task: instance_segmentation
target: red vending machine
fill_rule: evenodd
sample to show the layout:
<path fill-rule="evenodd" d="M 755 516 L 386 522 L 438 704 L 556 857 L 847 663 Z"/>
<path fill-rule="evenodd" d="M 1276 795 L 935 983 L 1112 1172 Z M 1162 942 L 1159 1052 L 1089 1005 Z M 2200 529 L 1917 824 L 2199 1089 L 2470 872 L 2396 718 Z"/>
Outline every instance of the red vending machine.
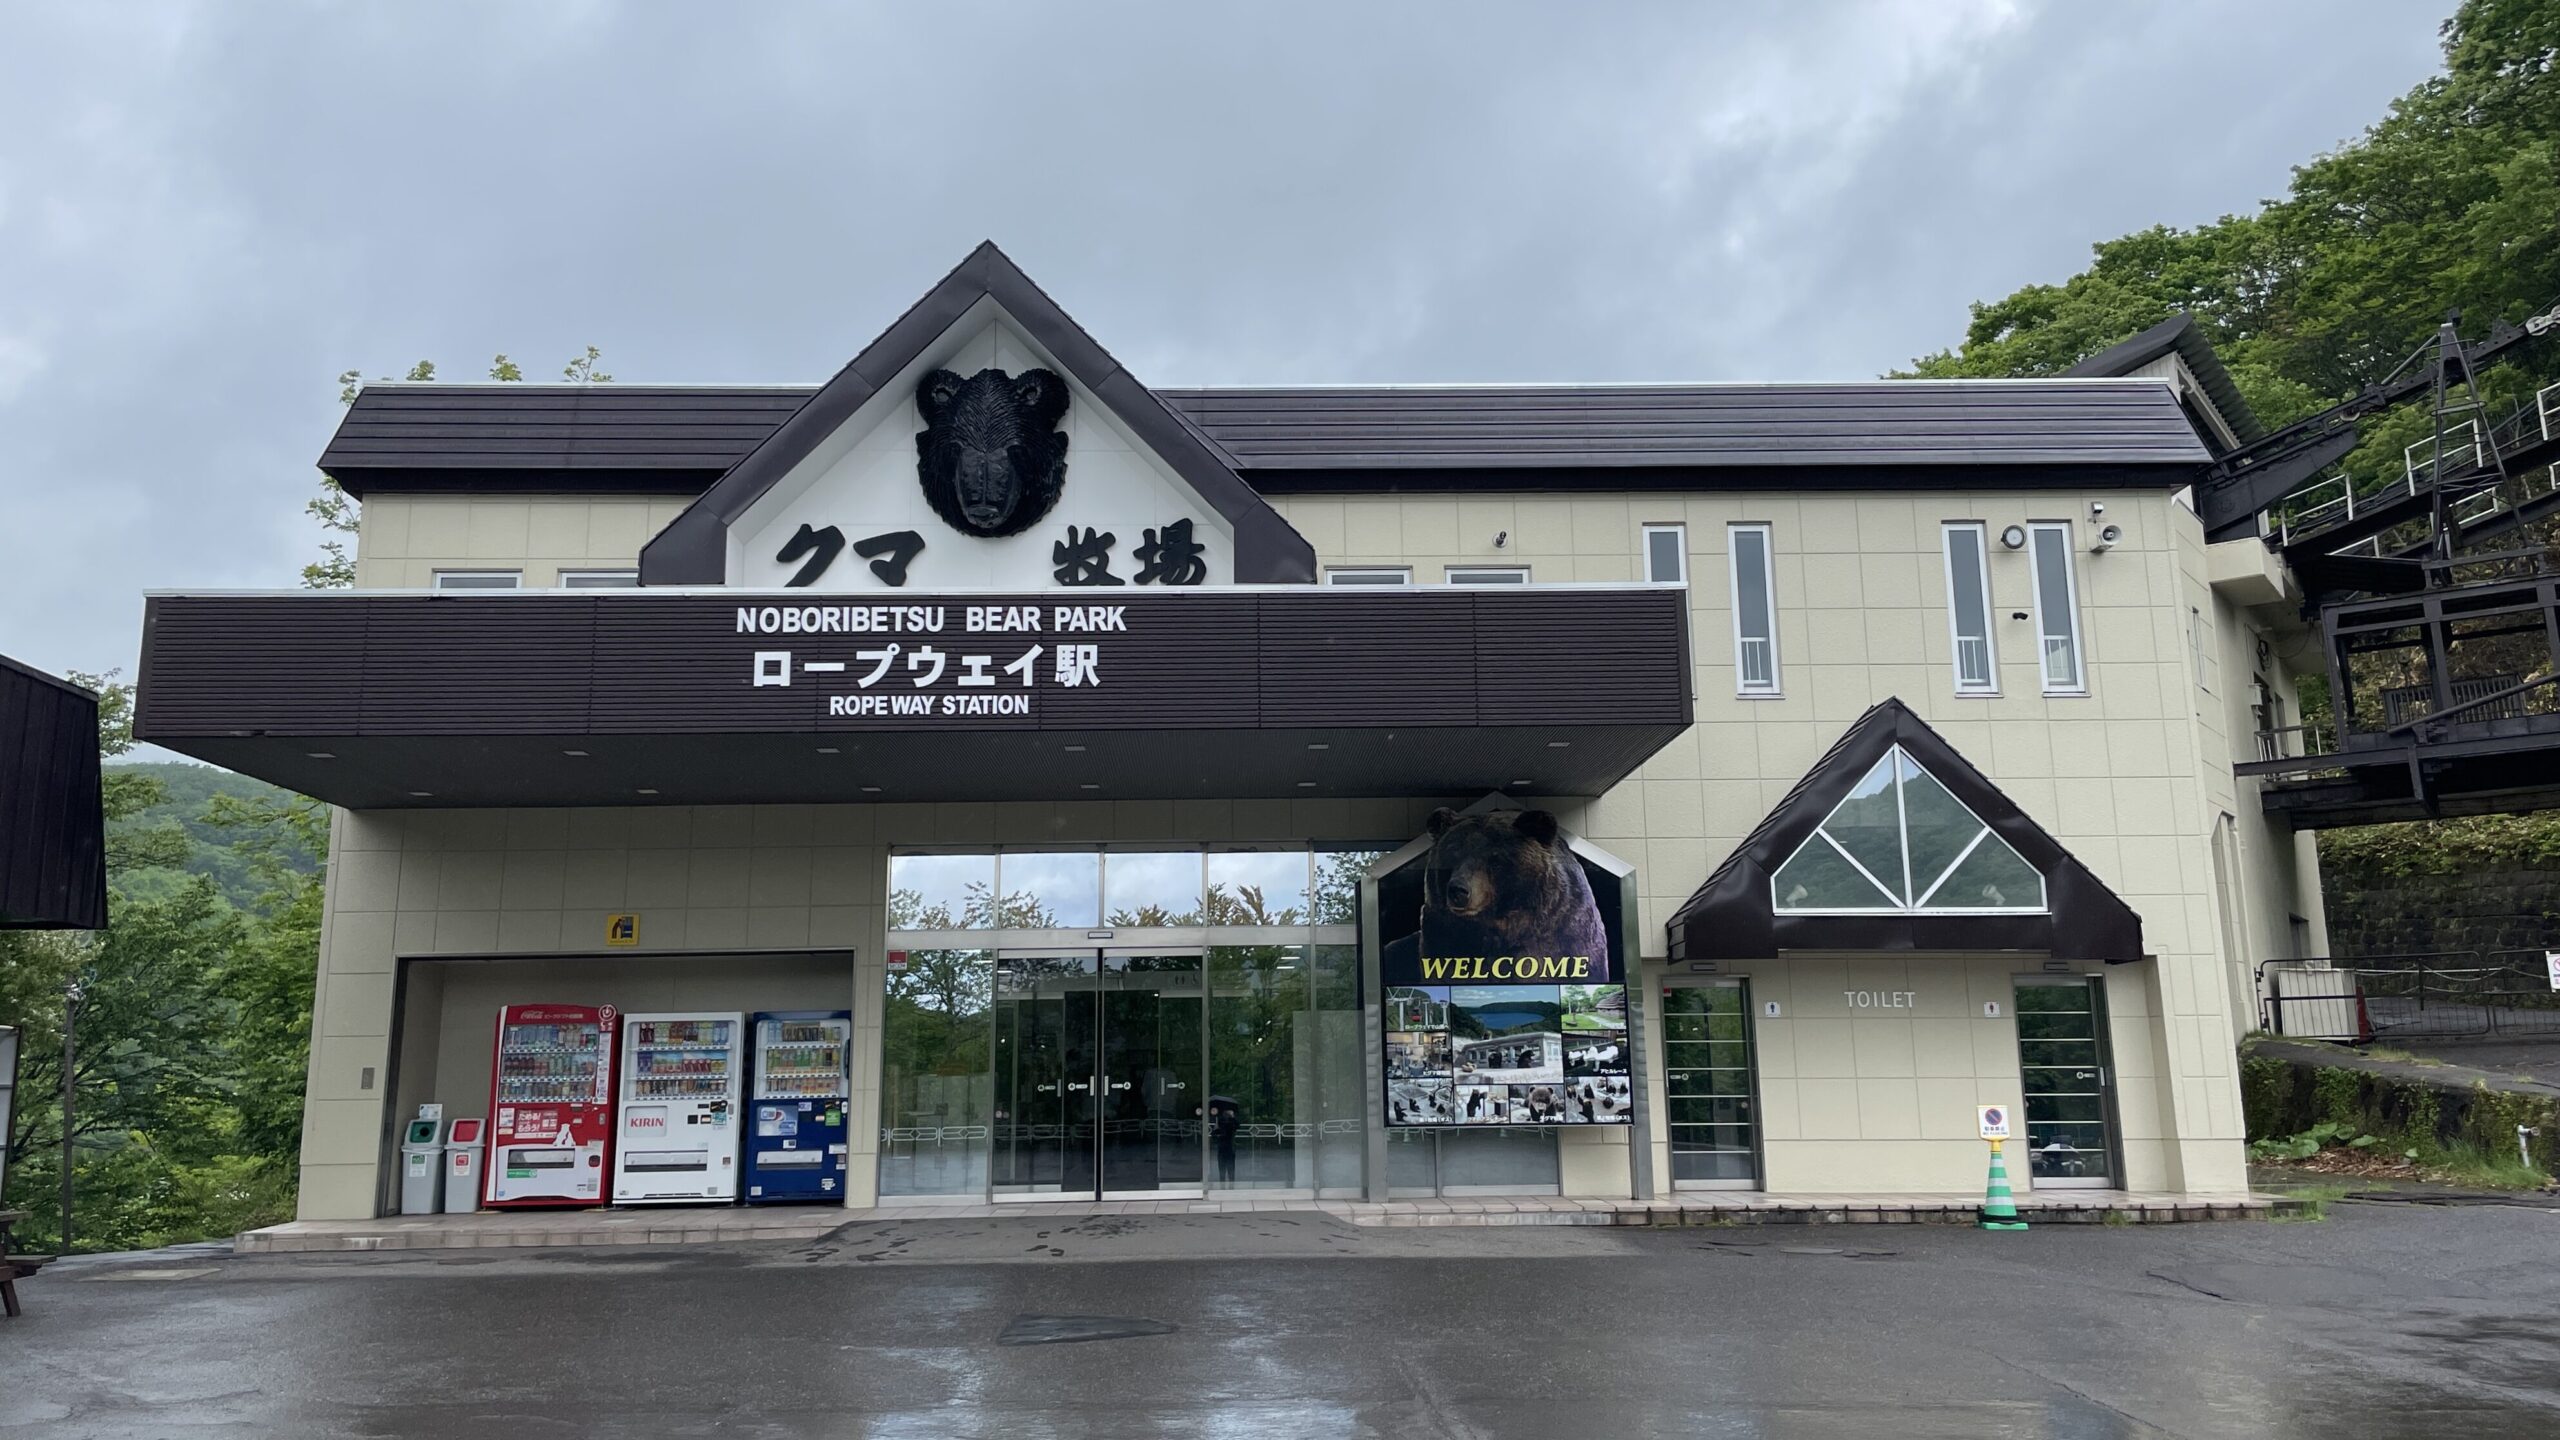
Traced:
<path fill-rule="evenodd" d="M 567 1207 L 601 1205 L 611 1158 L 617 1018 L 616 1008 L 542 1004 L 501 1007 L 497 1021 L 489 1145 L 484 1171 L 484 1203 L 493 1208 Z"/>

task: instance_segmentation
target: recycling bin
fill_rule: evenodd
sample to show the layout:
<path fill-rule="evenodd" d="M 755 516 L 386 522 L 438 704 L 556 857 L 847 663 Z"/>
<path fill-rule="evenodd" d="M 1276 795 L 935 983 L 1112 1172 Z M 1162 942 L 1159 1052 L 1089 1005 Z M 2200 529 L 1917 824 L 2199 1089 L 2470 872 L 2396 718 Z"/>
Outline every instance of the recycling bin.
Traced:
<path fill-rule="evenodd" d="M 483 1120 L 478 1118 L 460 1118 L 451 1122 L 444 1150 L 444 1210 L 448 1213 L 472 1213 L 480 1209 L 482 1169 L 486 1146 Z"/>
<path fill-rule="evenodd" d="M 401 1214 L 405 1216 L 438 1214 L 441 1191 L 438 1181 L 443 1148 L 440 1142 L 440 1121 L 422 1116 L 409 1122 L 402 1147 Z"/>

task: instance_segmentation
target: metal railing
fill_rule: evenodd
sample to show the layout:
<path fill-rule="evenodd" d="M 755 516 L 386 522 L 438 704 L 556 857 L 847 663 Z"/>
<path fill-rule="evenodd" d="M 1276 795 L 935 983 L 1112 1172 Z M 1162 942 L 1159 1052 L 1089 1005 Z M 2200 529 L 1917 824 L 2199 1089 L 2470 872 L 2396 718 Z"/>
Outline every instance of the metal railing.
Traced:
<path fill-rule="evenodd" d="M 2261 1027 L 2283 1036 L 2363 1044 L 2413 1038 L 2459 1039 L 2488 1037 L 2560 1039 L 2560 990 L 2555 990 L 2541 949 L 2267 961 L 2258 966 Z"/>
<path fill-rule="evenodd" d="M 2412 493 L 2424 482 L 2424 478 L 2458 461 L 2456 468 L 2476 467 L 2481 464 L 2480 426 L 2476 419 L 2445 427 L 2442 435 L 2443 445 L 2440 454 L 2436 449 L 2438 437 L 2431 435 L 2404 448 L 2404 467 Z M 2420 460 L 2420 451 L 2427 452 L 2425 461 Z"/>

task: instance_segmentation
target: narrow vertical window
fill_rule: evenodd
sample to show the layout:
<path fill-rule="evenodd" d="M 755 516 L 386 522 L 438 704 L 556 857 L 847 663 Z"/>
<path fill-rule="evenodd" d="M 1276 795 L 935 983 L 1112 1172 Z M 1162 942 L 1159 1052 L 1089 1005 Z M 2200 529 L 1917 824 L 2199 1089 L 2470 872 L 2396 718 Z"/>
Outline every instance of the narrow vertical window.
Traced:
<path fill-rule="evenodd" d="M 1737 691 L 1744 696 L 1779 694 L 1779 675 L 1774 626 L 1774 600 L 1771 567 L 1771 533 L 1768 524 L 1737 524 L 1729 527 L 1730 573 L 1736 644 Z"/>
<path fill-rule="evenodd" d="M 1685 585 L 1687 581 L 1685 526 L 1677 524 L 1648 524 L 1642 530 L 1647 582 L 1657 584 Z"/>
<path fill-rule="evenodd" d="M 2072 565 L 2072 530 L 2066 522 L 2043 522 L 2029 525 L 2035 587 L 2035 621 L 2039 635 L 2043 688 L 2048 693 L 2082 693 L 2087 689 Z"/>
<path fill-rule="evenodd" d="M 1943 529 L 1956 690 L 1960 695 L 1986 695 L 1998 692 L 1991 626 L 1985 526 L 1978 522 L 1950 522 Z"/>

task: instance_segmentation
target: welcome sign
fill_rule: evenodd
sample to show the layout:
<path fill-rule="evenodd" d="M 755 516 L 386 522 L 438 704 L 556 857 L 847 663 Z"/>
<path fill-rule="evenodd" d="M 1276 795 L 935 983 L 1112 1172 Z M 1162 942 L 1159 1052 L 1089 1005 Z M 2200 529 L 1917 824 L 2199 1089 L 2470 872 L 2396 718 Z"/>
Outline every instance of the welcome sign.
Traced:
<path fill-rule="evenodd" d="M 1604 1125 L 1632 1122 L 1632 1063 L 1620 947 L 1600 900 L 1604 892 L 1614 905 L 1619 880 L 1576 857 L 1551 813 L 1534 810 L 1460 814 L 1436 812 L 1426 852 L 1380 881 L 1382 1010 L 1388 1122 L 1391 1127 Z"/>

